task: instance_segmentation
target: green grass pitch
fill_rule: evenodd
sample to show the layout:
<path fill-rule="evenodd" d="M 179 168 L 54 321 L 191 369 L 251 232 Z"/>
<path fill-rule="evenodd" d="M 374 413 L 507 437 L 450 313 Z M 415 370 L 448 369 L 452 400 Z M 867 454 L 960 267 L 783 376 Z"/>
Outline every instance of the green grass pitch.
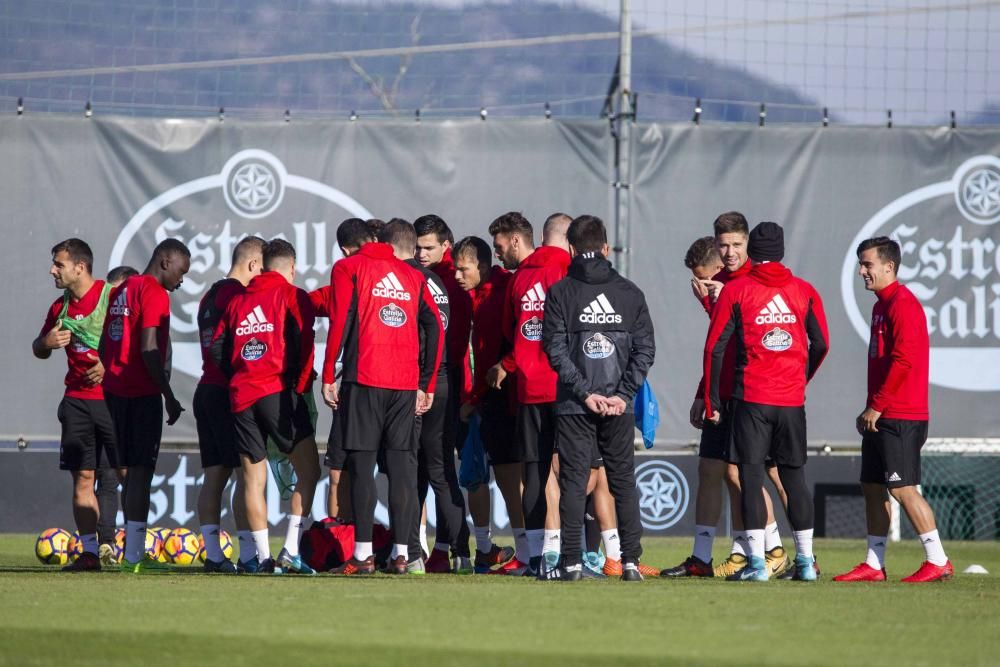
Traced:
<path fill-rule="evenodd" d="M 682 581 L 648 580 L 640 585 L 603 580 L 566 584 L 487 576 L 377 576 L 365 579 L 201 575 L 195 567 L 168 574 L 126 575 L 115 572 L 63 575 L 54 567 L 39 565 L 33 554 L 33 536 L 0 536 L 0 665 L 335 665 L 590 665 L 611 667 L 629 665 L 908 665 L 1000 665 L 1000 543 L 946 543 L 958 573 L 973 562 L 985 566 L 989 575 L 958 575 L 950 582 L 926 585 L 902 585 L 898 580 L 918 567 L 923 552 L 916 543 L 892 544 L 888 551 L 889 584 L 835 584 L 829 577 L 858 563 L 865 553 L 862 540 L 818 540 L 816 550 L 823 575 L 817 584 L 774 581 L 761 585 L 708 580 Z M 674 565 L 688 554 L 690 539 L 646 538 L 644 562 L 659 566 Z M 715 558 L 724 558 L 725 540 L 719 540 Z"/>

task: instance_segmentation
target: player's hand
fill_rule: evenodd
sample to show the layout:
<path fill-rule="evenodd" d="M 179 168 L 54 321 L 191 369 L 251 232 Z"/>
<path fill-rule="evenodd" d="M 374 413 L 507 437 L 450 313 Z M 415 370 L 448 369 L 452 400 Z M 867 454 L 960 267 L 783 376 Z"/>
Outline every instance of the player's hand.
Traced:
<path fill-rule="evenodd" d="M 43 339 L 43 343 L 46 348 L 51 350 L 55 349 L 64 348 L 71 342 L 72 332 L 62 329 L 62 323 L 60 319 L 51 330 L 47 333 Z"/>
<path fill-rule="evenodd" d="M 424 392 L 418 389 L 417 391 L 415 413 L 418 416 L 422 415 L 429 411 L 433 403 L 434 394 Z"/>
<path fill-rule="evenodd" d="M 91 361 L 95 362 L 86 372 L 87 381 L 92 385 L 97 385 L 102 383 L 105 372 L 105 369 L 101 361 L 91 353 L 87 353 L 86 358 Z"/>
<path fill-rule="evenodd" d="M 702 280 L 692 277 L 690 282 L 693 295 L 700 301 L 710 295 L 706 286 L 705 286 Z"/>
<path fill-rule="evenodd" d="M 704 425 L 705 405 L 704 399 L 696 398 L 692 403 L 689 413 L 689 421 L 696 429 L 702 429 Z"/>
<path fill-rule="evenodd" d="M 165 407 L 167 414 L 167 425 L 172 425 L 176 423 L 180 417 L 184 409 L 176 398 L 170 396 L 165 401 Z"/>
<path fill-rule="evenodd" d="M 467 403 L 463 403 L 460 408 L 459 417 L 462 422 L 467 422 L 471 419 L 472 414 L 476 412 L 476 408 L 473 404 Z"/>
<path fill-rule="evenodd" d="M 499 362 L 487 371 L 486 379 L 487 385 L 491 388 L 496 389 L 500 389 L 502 383 L 508 374 Z"/>
<path fill-rule="evenodd" d="M 724 287 L 724 283 L 712 280 L 705 280 L 701 282 L 707 290 L 710 298 L 713 303 L 717 301 Z"/>
<path fill-rule="evenodd" d="M 607 413 L 607 398 L 598 394 L 591 394 L 586 397 L 584 403 L 587 409 L 594 413 L 602 416 Z"/>
<path fill-rule="evenodd" d="M 338 409 L 339 398 L 337 388 L 335 383 L 323 383 L 322 388 L 322 395 L 325 403 L 333 409 Z"/>
<path fill-rule="evenodd" d="M 866 408 L 858 417 L 856 421 L 856 427 L 858 431 L 862 436 L 866 433 L 870 433 L 879 432 L 876 423 L 882 413 L 871 408 Z"/>
<path fill-rule="evenodd" d="M 606 415 L 619 416 L 624 414 L 627 408 L 627 403 L 620 396 L 614 396 L 606 399 Z"/>
<path fill-rule="evenodd" d="M 721 412 L 718 410 L 714 410 L 712 416 L 705 419 L 715 425 L 718 425 L 721 421 Z"/>

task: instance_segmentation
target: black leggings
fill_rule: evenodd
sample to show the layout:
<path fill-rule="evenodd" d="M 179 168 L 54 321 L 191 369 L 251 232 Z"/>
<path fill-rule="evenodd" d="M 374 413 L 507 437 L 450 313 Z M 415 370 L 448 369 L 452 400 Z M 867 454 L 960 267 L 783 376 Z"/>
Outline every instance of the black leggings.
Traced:
<path fill-rule="evenodd" d="M 814 508 L 811 494 L 805 480 L 804 468 L 778 465 L 778 473 L 788 497 L 788 518 L 794 531 L 813 529 L 814 525 Z M 767 476 L 765 464 L 744 464 L 739 464 L 739 469 L 742 492 L 742 507 L 745 530 L 757 530 L 766 528 L 767 513 L 763 493 L 764 483 Z"/>
<path fill-rule="evenodd" d="M 117 471 L 113 468 L 99 468 L 96 473 L 96 492 L 99 508 L 98 535 L 100 544 L 111 544 L 115 543 L 116 523 L 116 517 L 120 503 L 118 490 L 119 482 Z"/>
<path fill-rule="evenodd" d="M 389 489 L 389 515 L 395 543 L 407 544 L 414 524 L 419 520 L 416 502 L 416 456 L 413 450 L 383 450 Z M 346 467 L 351 483 L 351 495 L 355 518 L 355 539 L 360 542 L 371 542 L 377 496 L 374 476 L 378 451 L 349 450 Z"/>

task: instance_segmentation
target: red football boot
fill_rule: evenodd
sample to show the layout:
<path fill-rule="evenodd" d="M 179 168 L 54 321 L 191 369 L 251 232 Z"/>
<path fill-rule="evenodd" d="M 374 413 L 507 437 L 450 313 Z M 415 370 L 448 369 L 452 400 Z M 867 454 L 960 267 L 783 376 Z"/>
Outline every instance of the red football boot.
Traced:
<path fill-rule="evenodd" d="M 886 572 L 884 568 L 880 570 L 873 568 L 864 561 L 850 571 L 833 577 L 833 581 L 844 582 L 874 582 L 885 581 L 887 578 Z"/>
<path fill-rule="evenodd" d="M 954 574 L 954 569 L 949 559 L 943 566 L 938 566 L 933 564 L 928 561 L 924 561 L 919 569 L 913 574 L 902 579 L 902 582 L 911 583 L 923 583 L 935 581 L 943 581 L 951 578 Z"/>
<path fill-rule="evenodd" d="M 447 574 L 452 572 L 450 560 L 448 556 L 448 552 L 440 549 L 432 549 L 431 554 L 425 563 L 425 570 L 427 573 L 442 574 Z"/>

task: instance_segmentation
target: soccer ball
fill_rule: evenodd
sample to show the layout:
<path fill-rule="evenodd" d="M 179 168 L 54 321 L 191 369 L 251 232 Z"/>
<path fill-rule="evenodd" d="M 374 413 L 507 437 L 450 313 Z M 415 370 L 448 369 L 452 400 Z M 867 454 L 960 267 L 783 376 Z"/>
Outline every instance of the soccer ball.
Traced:
<path fill-rule="evenodd" d="M 163 527 L 154 527 L 147 529 L 154 533 L 160 538 L 161 542 L 165 544 L 167 540 L 172 532 L 172 529 Z"/>
<path fill-rule="evenodd" d="M 219 538 L 224 557 L 228 560 L 231 560 L 233 556 L 234 550 L 233 542 L 231 536 L 224 530 L 220 530 Z M 206 553 L 204 547 L 204 536 L 200 535 L 198 539 L 200 548 L 199 557 L 203 563 L 206 559 Z"/>
<path fill-rule="evenodd" d="M 36 540 L 35 553 L 41 563 L 53 565 L 65 565 L 68 561 L 67 547 L 71 536 L 69 532 L 60 528 L 50 528 L 43 531 Z"/>
<path fill-rule="evenodd" d="M 191 565 L 197 560 L 199 553 L 200 547 L 198 539 L 193 532 L 185 528 L 175 528 L 165 542 L 163 551 L 172 563 L 179 565 Z"/>
<path fill-rule="evenodd" d="M 163 543 L 158 534 L 152 530 L 147 530 L 145 541 L 145 556 L 151 560 L 159 560 L 164 562 Z"/>
<path fill-rule="evenodd" d="M 83 552 L 83 542 L 78 532 L 74 532 L 70 537 L 66 549 L 69 561 L 72 562 L 76 561 Z"/>

